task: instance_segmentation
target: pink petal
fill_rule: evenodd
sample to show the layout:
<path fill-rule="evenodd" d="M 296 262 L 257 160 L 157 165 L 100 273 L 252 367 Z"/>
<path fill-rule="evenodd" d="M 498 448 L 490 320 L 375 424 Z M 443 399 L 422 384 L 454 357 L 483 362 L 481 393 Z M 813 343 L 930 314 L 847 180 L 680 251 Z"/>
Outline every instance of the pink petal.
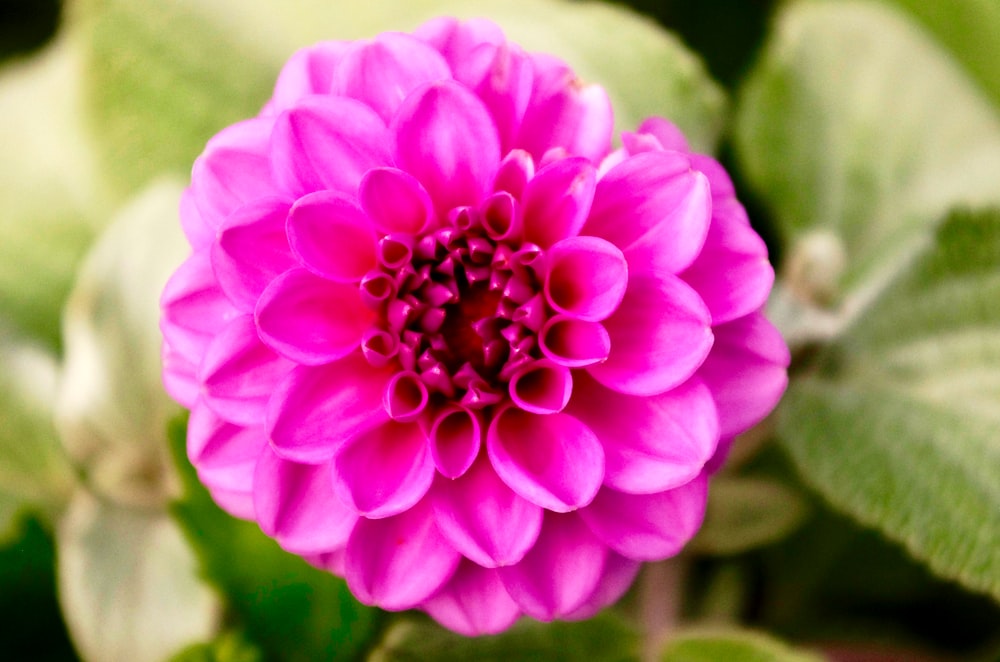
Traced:
<path fill-rule="evenodd" d="M 564 239 L 553 245 L 548 253 L 548 272 L 545 279 L 544 289 L 547 301 L 555 310 L 568 316 L 587 321 L 601 321 L 611 315 L 623 300 L 628 282 L 628 265 L 620 250 L 610 243 L 600 238 L 587 236 Z"/>
<path fill-rule="evenodd" d="M 499 192 L 507 192 L 516 199 L 521 199 L 527 183 L 535 176 L 535 165 L 530 154 L 521 149 L 514 149 L 506 153 L 498 168 L 493 181 L 493 190 Z"/>
<path fill-rule="evenodd" d="M 717 201 L 736 200 L 736 191 L 733 182 L 723 166 L 716 160 L 709 156 L 698 154 L 691 154 L 690 159 L 693 167 L 704 174 L 709 180 L 712 191 L 713 199 Z"/>
<path fill-rule="evenodd" d="M 546 515 L 540 536 L 534 546 L 518 564 L 500 568 L 497 571 L 507 591 L 525 613 L 539 620 L 548 621 L 571 613 L 580 608 L 596 590 L 603 575 L 608 550 L 576 515 L 555 515 L 550 513 Z"/>
<path fill-rule="evenodd" d="M 328 189 L 345 193 L 354 193 L 364 173 L 371 168 L 387 165 L 391 162 L 387 149 L 388 136 L 384 122 L 365 104 L 349 98 L 329 96 L 311 96 L 305 98 L 295 107 L 279 116 L 275 124 L 271 144 L 271 158 L 275 180 L 284 191 L 297 197 L 311 192 Z"/>
<path fill-rule="evenodd" d="M 331 468 L 328 463 L 313 465 L 288 461 L 278 457 L 270 447 L 265 447 L 260 456 L 255 473 L 254 500 L 256 518 L 264 533 L 277 539 L 283 548 L 298 554 L 315 554 L 343 546 L 358 520 L 357 515 L 339 501 L 332 489 Z"/>
<path fill-rule="evenodd" d="M 707 479 L 702 475 L 688 483 L 668 491 L 645 495 L 626 494 L 606 488 L 601 491 L 590 505 L 579 512 L 579 516 L 602 541 L 615 551 L 629 558 L 642 561 L 660 560 L 677 554 L 699 529 L 703 519 L 707 497 Z"/>
<path fill-rule="evenodd" d="M 427 446 L 427 437 L 418 425 L 390 422 L 355 437 L 339 447 L 335 453 L 333 463 L 335 475 L 334 490 L 341 500 L 366 518 L 375 519 L 395 515 L 408 509 L 417 503 L 430 488 L 435 472 Z"/>
<path fill-rule="evenodd" d="M 260 295 L 268 284 L 279 275 L 296 264 L 288 245 L 285 232 L 285 224 L 290 205 L 279 198 L 264 198 L 239 207 L 225 220 L 220 228 L 217 241 L 212 247 L 211 258 L 213 269 L 220 286 L 226 294 L 242 312 L 252 312 Z"/>
<path fill-rule="evenodd" d="M 539 347 L 542 353 L 555 363 L 569 367 L 581 367 L 604 361 L 609 354 L 611 346 L 610 337 L 604 326 L 596 322 L 589 322 L 564 316 L 558 315 L 549 319 L 540 331 L 538 338 Z"/>
<path fill-rule="evenodd" d="M 388 382 L 383 398 L 383 404 L 386 411 L 394 420 L 404 423 L 414 421 L 423 413 L 429 402 L 429 395 L 427 387 L 416 373 L 411 371 L 403 371 L 395 374 Z"/>
<path fill-rule="evenodd" d="M 611 339 L 611 351 L 606 362 L 586 368 L 592 376 L 607 387 L 622 393 L 645 396 L 661 393 L 685 381 L 701 365 L 712 346 L 713 339 L 708 310 L 695 292 L 681 280 L 669 274 L 661 274 L 660 277 L 631 277 L 624 299 L 614 314 L 604 322 Z"/>
<path fill-rule="evenodd" d="M 396 516 L 377 520 L 361 519 L 349 539 L 346 550 L 345 575 L 350 590 L 360 602 L 393 611 L 411 608 L 425 601 L 440 589 L 452 576 L 461 558 L 437 529 L 431 509 L 425 501 Z"/>
<path fill-rule="evenodd" d="M 253 475 L 256 464 L 262 450 L 268 443 L 263 426 L 242 426 L 231 424 L 216 415 L 200 400 L 192 409 L 188 424 L 187 450 L 189 459 L 196 468 L 203 483 L 226 490 L 250 493 L 253 488 Z"/>
<path fill-rule="evenodd" d="M 465 473 L 472 464 L 479 452 L 481 445 L 482 431 L 479 417 L 469 409 L 455 405 L 444 408 L 436 414 L 430 429 L 429 437 L 431 446 L 431 454 L 438 471 L 445 477 L 453 479 Z"/>
<path fill-rule="evenodd" d="M 463 62 L 467 60 L 471 52 L 484 43 L 499 44 L 505 41 L 503 31 L 493 22 L 486 19 L 473 19 L 461 21 L 451 17 L 442 17 L 429 20 L 414 30 L 414 35 L 432 46 L 444 56 L 453 70 L 461 68 Z"/>
<path fill-rule="evenodd" d="M 603 445 L 606 462 L 604 484 L 619 491 L 642 494 L 662 491 L 689 482 L 699 474 L 716 449 L 719 431 L 718 416 L 712 394 L 700 379 L 694 378 L 664 393 L 647 397 L 639 397 L 617 393 L 602 386 L 586 375 L 579 375 L 567 412 L 577 417 L 595 433 Z"/>
<path fill-rule="evenodd" d="M 587 217 L 595 191 L 596 174 L 591 164 L 584 158 L 569 158 L 559 160 L 541 169 L 526 185 L 523 196 L 523 217 L 525 240 L 546 248 L 564 238 L 577 236 Z"/>
<path fill-rule="evenodd" d="M 532 97 L 522 123 L 515 145 L 528 151 L 538 161 L 551 148 L 563 148 L 571 155 L 579 155 L 597 163 L 610 149 L 613 124 L 613 111 L 606 93 L 601 86 L 582 83 L 568 66 L 554 57 L 535 54 L 531 56 L 535 70 Z"/>
<path fill-rule="evenodd" d="M 484 567 L 496 567 L 510 565 L 519 562 L 535 542 L 542 525 L 542 508 L 522 498 L 508 487 L 497 475 L 487 458 L 481 456 L 464 475 L 454 480 L 438 478 L 432 491 L 432 502 L 439 530 L 462 555 Z"/>
<path fill-rule="evenodd" d="M 571 612 L 561 616 L 566 620 L 574 621 L 590 619 L 604 608 L 616 602 L 626 593 L 633 583 L 641 567 L 641 563 L 625 557 L 613 552 L 609 552 L 605 562 L 604 572 L 597 586 L 591 595 L 581 605 Z"/>
<path fill-rule="evenodd" d="M 519 205 L 513 195 L 505 191 L 500 191 L 490 195 L 483 204 L 481 210 L 483 227 L 489 238 L 495 241 L 518 241 L 522 238 L 521 225 L 521 215 Z"/>
<path fill-rule="evenodd" d="M 236 518 L 247 520 L 255 520 L 255 515 L 252 492 L 247 492 L 235 490 L 228 490 L 211 486 L 210 484 L 206 483 L 206 487 L 215 503 L 225 512 Z M 202 480 L 201 475 L 199 472 L 199 479 Z"/>
<path fill-rule="evenodd" d="M 712 207 L 711 191 L 706 177 L 690 168 L 687 156 L 676 152 L 648 152 L 631 157 L 612 169 L 598 182 L 590 215 L 582 233 L 603 238 L 618 246 L 625 254 L 633 273 L 640 271 L 663 271 L 676 274 L 691 264 L 701 250 L 708 232 Z"/>
<path fill-rule="evenodd" d="M 216 229 L 204 221 L 197 207 L 192 188 L 188 187 L 182 194 L 179 207 L 181 226 L 187 240 L 195 251 L 203 250 L 211 245 L 216 239 Z"/>
<path fill-rule="evenodd" d="M 415 89 L 425 83 L 451 78 L 451 71 L 446 61 L 438 52 L 417 38 L 401 33 L 383 33 L 373 40 L 354 42 L 340 60 L 334 76 L 334 93 L 354 98 L 367 104 L 388 123 L 406 96 Z"/>
<path fill-rule="evenodd" d="M 568 402 L 573 390 L 573 380 L 569 369 L 545 358 L 528 364 L 513 375 L 509 384 L 509 391 L 512 402 L 522 410 L 538 414 L 552 414 L 563 410 Z"/>
<path fill-rule="evenodd" d="M 192 254 L 172 275 L 165 286 L 160 301 L 161 313 L 160 328 L 173 353 L 196 365 L 200 363 L 206 348 L 220 328 L 239 314 L 219 287 L 212 269 L 208 250 Z"/>
<path fill-rule="evenodd" d="M 492 119 L 480 100 L 465 88 L 453 82 L 440 82 L 429 85 L 407 97 L 393 121 L 394 151 L 398 166 L 414 175 L 430 194 L 440 218 L 445 218 L 449 210 L 457 206 L 477 204 L 487 191 L 500 159 L 498 136 Z"/>
<path fill-rule="evenodd" d="M 689 147 L 686 139 L 681 130 L 673 124 L 667 120 L 659 117 L 649 117 L 640 124 L 638 132 L 642 134 L 649 134 L 655 138 L 663 150 L 670 150 L 682 152 L 690 152 Z"/>
<path fill-rule="evenodd" d="M 252 316 L 244 315 L 229 322 L 210 344 L 199 369 L 199 378 L 203 385 L 202 396 L 207 406 L 226 421 L 242 425 L 256 425 L 263 422 L 268 401 L 277 384 L 292 369 L 293 364 L 275 353 L 260 341 Z"/>
<path fill-rule="evenodd" d="M 164 388 L 171 398 L 183 406 L 190 409 L 197 399 L 200 389 L 200 384 L 197 379 L 197 366 L 192 362 L 174 350 L 168 342 L 164 341 L 161 348 L 162 374 Z"/>
<path fill-rule="evenodd" d="M 276 388 L 267 413 L 269 435 L 276 453 L 290 460 L 316 464 L 330 459 L 338 447 L 352 438 L 382 425 L 389 419 L 382 404 L 382 395 L 393 369 L 388 367 L 376 368 L 367 363 L 359 351 L 342 359 L 323 366 L 301 366 L 294 369 Z"/>
<path fill-rule="evenodd" d="M 334 281 L 357 283 L 370 270 L 376 266 L 375 256 L 376 236 L 372 223 L 351 198 L 331 191 L 320 191 L 300 198 L 291 209 L 287 223 L 288 240 L 292 250 L 304 266 L 314 273 Z"/>
<path fill-rule="evenodd" d="M 317 94 L 328 94 L 331 90 L 334 71 L 338 63 L 351 44 L 344 41 L 325 41 L 300 50 L 293 54 L 286 63 L 279 74 L 272 99 L 272 109 L 277 114 L 292 107 L 304 97 Z"/>
<path fill-rule="evenodd" d="M 191 190 L 198 210 L 204 222 L 214 229 L 218 228 L 226 217 L 236 208 L 254 199 L 279 193 L 272 183 L 271 163 L 268 157 L 269 143 L 274 125 L 273 119 L 256 118 L 243 121 L 227 127 L 210 139 L 202 153 L 193 165 Z"/>
<path fill-rule="evenodd" d="M 474 636 L 499 633 L 510 627 L 520 614 L 520 609 L 507 593 L 495 570 L 480 567 L 469 561 L 463 560 L 450 580 L 432 597 L 420 607 L 446 628 L 467 636 Z"/>
<path fill-rule="evenodd" d="M 588 504 L 600 487 L 604 474 L 604 460 L 602 447 L 596 436 L 576 418 L 565 414 L 535 415 L 512 406 L 495 414 L 487 435 L 487 446 L 489 457 L 500 478 L 517 493 L 533 503 L 556 512 L 567 512 Z"/>
<path fill-rule="evenodd" d="M 456 64 L 455 78 L 474 90 L 490 112 L 497 125 L 502 153 L 506 153 L 513 145 L 532 94 L 533 69 L 530 59 L 519 47 L 508 42 L 497 44 L 483 43 L 474 49 L 461 61 Z"/>
<path fill-rule="evenodd" d="M 300 364 L 319 365 L 344 357 L 359 347 L 363 336 L 375 319 L 374 313 L 365 306 L 356 285 L 332 282 L 314 275 L 305 269 L 295 267 L 274 280 L 261 295 L 255 313 L 256 322 L 261 340 L 276 352 Z"/>
<path fill-rule="evenodd" d="M 434 216 L 433 204 L 429 195 L 415 178 L 407 172 L 393 168 L 379 168 L 369 171 L 361 181 L 359 197 L 362 208 L 371 219 L 376 229 L 382 234 L 402 233 L 419 234 L 433 222 Z"/>
<path fill-rule="evenodd" d="M 721 437 L 730 437 L 743 432 L 759 422 L 777 405 L 787 385 L 787 368 L 790 359 L 788 349 L 778 330 L 760 313 L 755 313 L 714 328 L 716 343 L 698 374 L 712 391 L 718 407 Z"/>

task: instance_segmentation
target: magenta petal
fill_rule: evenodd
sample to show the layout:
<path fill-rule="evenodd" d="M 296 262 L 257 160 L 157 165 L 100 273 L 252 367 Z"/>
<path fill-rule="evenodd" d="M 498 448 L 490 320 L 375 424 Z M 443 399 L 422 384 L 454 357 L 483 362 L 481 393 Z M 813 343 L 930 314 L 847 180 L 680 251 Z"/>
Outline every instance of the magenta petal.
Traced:
<path fill-rule="evenodd" d="M 234 490 L 228 490 L 214 487 L 206 483 L 206 486 L 212 498 L 221 509 L 235 518 L 247 520 L 255 520 L 255 512 L 253 502 L 253 493 Z M 201 479 L 201 473 L 198 478 Z"/>
<path fill-rule="evenodd" d="M 597 586 L 591 595 L 581 605 L 571 612 L 564 615 L 563 619 L 572 621 L 585 620 L 592 618 L 602 609 L 616 602 L 626 593 L 633 583 L 641 567 L 641 563 L 613 552 L 609 552 L 606 559 L 603 574 Z"/>
<path fill-rule="evenodd" d="M 214 229 L 218 228 L 226 217 L 236 208 L 259 197 L 273 196 L 278 193 L 272 182 L 271 164 L 268 156 L 273 124 L 273 119 L 256 118 L 237 123 L 224 129 L 208 142 L 205 149 L 193 165 L 191 188 L 195 204 L 204 222 Z"/>
<path fill-rule="evenodd" d="M 790 359 L 788 349 L 778 330 L 760 313 L 755 313 L 714 328 L 716 343 L 698 373 L 711 390 L 718 406 L 721 436 L 730 437 L 745 431 L 763 419 L 777 404 L 787 385 L 787 368 Z"/>
<path fill-rule="evenodd" d="M 359 197 L 362 208 L 371 219 L 376 229 L 382 234 L 402 233 L 407 234 L 418 234 L 430 225 L 434 218 L 434 207 L 429 195 L 415 178 L 407 172 L 393 168 L 379 168 L 369 171 L 361 181 Z"/>
<path fill-rule="evenodd" d="M 255 315 L 261 340 L 276 352 L 298 363 L 317 365 L 344 357 L 360 346 L 362 337 L 376 317 L 363 302 L 357 286 L 334 282 L 313 275 L 301 267 L 286 272 L 274 280 L 260 297 Z"/>
<path fill-rule="evenodd" d="M 703 246 L 709 228 L 712 206 L 711 192 L 707 178 L 702 174 L 692 170 L 687 156 L 676 152 L 647 152 L 627 159 L 604 175 L 597 186 L 590 215 L 582 233 L 603 238 L 619 247 L 626 254 L 632 272 L 663 271 L 676 274 L 691 264 Z"/>
<path fill-rule="evenodd" d="M 269 444 L 262 425 L 246 427 L 235 425 L 220 418 L 199 400 L 192 409 L 188 424 L 187 449 L 189 459 L 199 472 L 199 476 L 204 483 L 232 491 L 251 492 L 253 488 L 253 473 L 262 449 Z"/>
<path fill-rule="evenodd" d="M 239 314 L 219 287 L 212 269 L 208 250 L 192 254 L 169 279 L 161 296 L 160 304 L 162 312 L 160 327 L 166 341 L 170 345 L 172 353 L 196 365 L 200 362 L 208 344 L 224 325 Z"/>
<path fill-rule="evenodd" d="M 475 91 L 490 112 L 496 123 L 503 153 L 508 152 L 513 145 L 532 94 L 533 67 L 529 57 L 518 47 L 508 42 L 497 44 L 484 43 L 472 50 L 469 55 L 456 65 L 455 78 Z"/>
<path fill-rule="evenodd" d="M 388 423 L 353 438 L 338 448 L 333 459 L 335 478 L 334 489 L 341 500 L 365 517 L 373 519 L 395 515 L 408 509 L 418 502 L 430 488 L 435 472 L 428 448 L 426 435 L 417 424 Z"/>
<path fill-rule="evenodd" d="M 276 385 L 292 369 L 293 364 L 275 353 L 260 341 L 251 315 L 245 315 L 232 320 L 210 344 L 199 369 L 199 378 L 203 384 L 202 396 L 209 407 L 225 420 L 242 425 L 255 425 L 263 422 L 268 401 Z"/>
<path fill-rule="evenodd" d="M 559 160 L 541 169 L 526 185 L 523 196 L 523 219 L 525 240 L 546 248 L 564 238 L 577 236 L 587 217 L 595 191 L 596 175 L 593 166 L 585 158 L 569 158 Z"/>
<path fill-rule="evenodd" d="M 537 542 L 518 564 L 500 568 L 497 571 L 507 591 L 525 613 L 539 620 L 548 621 L 571 613 L 582 606 L 598 587 L 604 571 L 608 550 L 576 515 L 559 515 L 547 514 Z"/>
<path fill-rule="evenodd" d="M 481 456 L 462 477 L 454 480 L 438 478 L 432 491 L 432 502 L 440 531 L 461 554 L 483 567 L 496 567 L 514 564 L 521 560 L 535 542 L 541 529 L 543 513 L 542 508 L 524 499 L 509 488 L 497 475 L 487 458 Z"/>
<path fill-rule="evenodd" d="M 358 520 L 357 515 L 337 499 L 333 492 L 330 473 L 331 469 L 328 463 L 316 465 L 303 464 L 280 459 L 269 447 L 265 447 L 260 455 L 255 474 L 254 499 L 256 518 L 263 532 L 277 539 L 284 548 L 297 554 L 313 554 L 327 551 L 344 545 Z"/>
<path fill-rule="evenodd" d="M 192 188 L 188 187 L 182 194 L 179 206 L 180 221 L 182 229 L 187 240 L 195 251 L 200 251 L 210 246 L 216 240 L 216 228 L 206 223 L 197 207 Z"/>
<path fill-rule="evenodd" d="M 309 463 L 319 463 L 331 458 L 338 447 L 352 438 L 380 426 L 389 419 L 382 403 L 382 395 L 392 370 L 387 368 L 375 368 L 367 363 L 359 351 L 339 360 L 322 366 L 301 366 L 294 369 L 276 388 L 267 413 L 268 431 L 276 454 L 291 460 Z"/>
<path fill-rule="evenodd" d="M 587 321 L 601 321 L 611 315 L 623 300 L 628 282 L 628 265 L 620 250 L 612 244 L 600 238 L 587 236 L 564 239 L 553 245 L 548 253 L 548 272 L 545 278 L 544 289 L 547 301 L 556 310 L 568 316 Z"/>
<path fill-rule="evenodd" d="M 349 539 L 346 551 L 345 576 L 350 590 L 361 602 L 394 611 L 411 608 L 423 602 L 437 592 L 453 574 L 461 558 L 437 529 L 432 511 L 426 500 L 396 516 L 377 520 L 361 519 Z"/>
<path fill-rule="evenodd" d="M 268 284 L 279 275 L 296 264 L 288 245 L 285 232 L 286 220 L 290 206 L 287 202 L 277 198 L 264 198 L 237 208 L 224 222 L 220 228 L 217 242 L 212 246 L 211 258 L 213 269 L 221 287 L 229 298 L 244 312 L 252 312 L 260 295 Z"/>
<path fill-rule="evenodd" d="M 450 580 L 432 597 L 420 607 L 447 628 L 467 636 L 474 636 L 499 633 L 510 627 L 520 614 L 520 609 L 507 593 L 495 570 L 481 567 L 467 560 L 463 560 Z"/>
<path fill-rule="evenodd" d="M 569 367 L 581 367 L 604 361 L 608 356 L 611 346 L 610 337 L 604 326 L 596 322 L 589 322 L 564 316 L 558 315 L 549 319 L 542 328 L 538 336 L 539 347 L 542 353 L 555 363 Z"/>
<path fill-rule="evenodd" d="M 414 35 L 431 45 L 444 56 L 453 70 L 460 69 L 472 51 L 484 43 L 499 44 L 505 42 L 505 36 L 497 24 L 487 19 L 477 18 L 466 20 L 459 20 L 452 17 L 442 17 L 429 20 L 414 30 Z"/>
<path fill-rule="evenodd" d="M 685 381 L 701 365 L 712 346 L 713 338 L 709 312 L 697 294 L 681 280 L 669 274 L 662 274 L 658 277 L 631 277 L 624 299 L 615 313 L 604 322 L 611 339 L 611 351 L 606 362 L 588 367 L 590 374 L 605 386 L 622 393 L 645 396 L 661 393 Z"/>
<path fill-rule="evenodd" d="M 338 63 L 334 78 L 334 93 L 354 98 L 365 103 L 376 111 L 386 122 L 390 120 L 406 96 L 421 84 L 451 78 L 451 71 L 446 61 L 438 52 L 417 38 L 401 33 L 384 33 L 370 41 L 354 42 Z"/>
<path fill-rule="evenodd" d="M 632 493 L 648 493 L 662 491 L 688 482 L 697 476 L 716 450 L 719 432 L 718 416 L 711 391 L 697 377 L 659 395 L 641 397 L 621 394 L 602 386 L 586 375 L 578 375 L 573 397 L 566 411 L 578 418 L 595 433 L 603 445 L 606 463 L 604 484 L 617 490 Z"/>
<path fill-rule="evenodd" d="M 305 96 L 317 94 L 326 94 L 331 91 L 334 72 L 339 61 L 350 46 L 350 42 L 336 41 L 325 41 L 300 50 L 292 55 L 282 69 L 278 77 L 272 99 L 272 109 L 277 114 L 292 107 Z"/>
<path fill-rule="evenodd" d="M 508 152 L 499 165 L 493 181 L 493 190 L 497 192 L 507 192 L 516 199 L 521 199 L 527 183 L 534 177 L 535 165 L 531 155 L 523 150 L 516 149 Z"/>
<path fill-rule="evenodd" d="M 298 197 L 311 192 L 327 189 L 345 193 L 354 193 L 364 173 L 371 168 L 387 165 L 391 162 L 387 149 L 388 135 L 384 122 L 365 104 L 349 98 L 328 96 L 312 96 L 305 98 L 295 107 L 279 116 L 275 124 L 271 144 L 271 158 L 275 180 L 286 192 Z"/>
<path fill-rule="evenodd" d="M 579 511 L 579 516 L 602 541 L 615 551 L 629 558 L 641 561 L 659 560 L 675 555 L 690 540 L 700 527 L 703 519 L 707 497 L 707 479 L 701 475 L 688 483 L 668 491 L 645 495 L 627 494 L 604 488 L 588 507 Z"/>
<path fill-rule="evenodd" d="M 546 359 L 542 359 L 528 364 L 513 375 L 509 384 L 509 391 L 512 402 L 524 411 L 540 414 L 549 414 L 562 411 L 568 402 L 573 390 L 572 374 L 568 368 Z"/>
<path fill-rule="evenodd" d="M 655 138 L 661 149 L 683 152 L 690 152 L 688 142 L 680 129 L 667 120 L 659 117 L 651 117 L 646 119 L 640 124 L 638 132 Z M 715 187 L 713 182 L 713 191 Z"/>
<path fill-rule="evenodd" d="M 481 445 L 482 433 L 481 424 L 478 416 L 470 410 L 464 407 L 453 405 L 444 408 L 435 415 L 429 434 L 432 458 L 438 471 L 447 478 L 454 479 L 465 473 L 472 464 L 479 452 Z"/>
<path fill-rule="evenodd" d="M 198 397 L 200 389 L 200 384 L 197 379 L 197 366 L 174 349 L 168 342 L 164 341 L 161 348 L 162 374 L 164 388 L 171 397 L 185 408 L 192 408 Z"/>
<path fill-rule="evenodd" d="M 413 174 L 430 194 L 440 218 L 444 218 L 453 207 L 477 204 L 487 191 L 500 159 L 499 143 L 495 125 L 481 101 L 465 88 L 453 82 L 441 82 L 429 85 L 407 97 L 393 122 L 394 150 L 399 167 Z"/>
<path fill-rule="evenodd" d="M 291 209 L 287 223 L 288 240 L 292 250 L 304 266 L 317 275 L 339 282 L 358 283 L 376 264 L 376 235 L 371 221 L 351 198 L 331 191 L 320 191 L 300 198 Z"/>
<path fill-rule="evenodd" d="M 495 414 L 487 435 L 487 446 L 489 457 L 500 478 L 516 492 L 533 503 L 556 512 L 567 512 L 588 504 L 600 487 L 604 474 L 604 457 L 601 445 L 594 433 L 577 419 L 565 414 L 538 415 L 525 412 L 513 406 Z"/>

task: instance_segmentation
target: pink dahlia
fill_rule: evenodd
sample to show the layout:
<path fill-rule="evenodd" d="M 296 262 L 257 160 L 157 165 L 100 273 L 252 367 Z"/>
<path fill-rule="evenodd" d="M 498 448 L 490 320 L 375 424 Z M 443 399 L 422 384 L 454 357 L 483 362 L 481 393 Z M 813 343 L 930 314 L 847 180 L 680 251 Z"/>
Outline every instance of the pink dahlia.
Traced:
<path fill-rule="evenodd" d="M 227 127 L 206 144 L 181 205 L 181 219 L 194 252 L 173 276 L 162 297 L 165 383 L 171 395 L 191 410 L 187 451 L 200 477 L 223 509 L 257 524 L 286 549 L 342 576 L 359 600 L 391 610 L 420 608 L 454 631 L 471 634 L 503 631 L 522 613 L 542 620 L 585 618 L 622 595 L 642 563 L 676 554 L 701 525 L 709 472 L 731 439 L 771 411 L 786 385 L 787 348 L 760 312 L 774 278 L 763 242 L 752 229 L 725 172 L 712 158 L 690 153 L 681 132 L 663 119 L 650 119 L 612 150 L 612 110 L 604 89 L 581 83 L 566 64 L 552 57 L 525 53 L 490 22 L 442 19 L 409 34 L 387 33 L 365 42 L 325 42 L 293 54 L 260 116 Z"/>

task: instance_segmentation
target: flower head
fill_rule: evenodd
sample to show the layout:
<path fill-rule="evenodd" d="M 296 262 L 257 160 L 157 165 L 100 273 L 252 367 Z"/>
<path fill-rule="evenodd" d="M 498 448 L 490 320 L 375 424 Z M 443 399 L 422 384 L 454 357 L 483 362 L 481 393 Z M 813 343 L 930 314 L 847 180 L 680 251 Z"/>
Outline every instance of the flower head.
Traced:
<path fill-rule="evenodd" d="M 489 22 L 443 19 L 408 34 L 386 33 L 366 42 L 324 42 L 292 56 L 260 116 L 225 128 L 197 160 L 180 212 L 194 254 L 176 271 L 163 296 L 164 367 L 167 390 L 191 411 L 187 451 L 202 480 L 227 511 L 255 521 L 284 547 L 344 577 L 359 600 L 393 610 L 422 608 L 448 627 L 468 634 L 504 630 L 522 613 L 543 620 L 587 617 L 624 593 L 641 563 L 677 553 L 701 524 L 708 474 L 732 438 L 767 415 L 786 385 L 787 347 L 759 311 L 774 280 L 763 243 L 752 229 L 723 169 L 709 157 L 691 154 L 681 133 L 664 119 L 649 120 L 612 150 L 612 107 L 600 86 L 582 84 L 559 59 L 525 53 Z"/>

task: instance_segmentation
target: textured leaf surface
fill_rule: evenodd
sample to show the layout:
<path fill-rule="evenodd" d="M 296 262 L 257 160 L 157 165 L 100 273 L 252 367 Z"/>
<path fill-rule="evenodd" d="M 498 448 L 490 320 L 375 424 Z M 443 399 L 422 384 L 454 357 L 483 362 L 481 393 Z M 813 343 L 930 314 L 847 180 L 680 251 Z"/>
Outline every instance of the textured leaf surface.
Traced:
<path fill-rule="evenodd" d="M 759 633 L 733 630 L 735 631 L 716 631 L 694 632 L 682 634 L 672 639 L 665 649 L 660 659 L 664 662 L 727 662 L 731 661 L 750 662 L 821 662 L 823 658 L 814 654 L 794 649 L 783 642 Z"/>
<path fill-rule="evenodd" d="M 896 540 L 937 573 L 1000 598 L 1000 426 L 1000 236 L 1000 211 L 954 214 L 941 226 L 934 243 L 883 295 L 824 357 L 817 372 L 792 384 L 780 412 L 779 435 L 803 474 L 832 504 Z"/>
<path fill-rule="evenodd" d="M 790 244 L 789 261 L 814 244 L 816 235 L 831 236 L 846 258 L 840 284 L 846 294 L 862 294 L 865 301 L 886 284 L 927 239 L 935 222 L 958 203 L 980 204 L 1000 201 L 1000 118 L 979 90 L 941 48 L 903 14 L 877 4 L 853 2 L 803 3 L 786 5 L 764 54 L 744 88 L 737 119 L 736 146 L 749 180 L 773 210 Z"/>

